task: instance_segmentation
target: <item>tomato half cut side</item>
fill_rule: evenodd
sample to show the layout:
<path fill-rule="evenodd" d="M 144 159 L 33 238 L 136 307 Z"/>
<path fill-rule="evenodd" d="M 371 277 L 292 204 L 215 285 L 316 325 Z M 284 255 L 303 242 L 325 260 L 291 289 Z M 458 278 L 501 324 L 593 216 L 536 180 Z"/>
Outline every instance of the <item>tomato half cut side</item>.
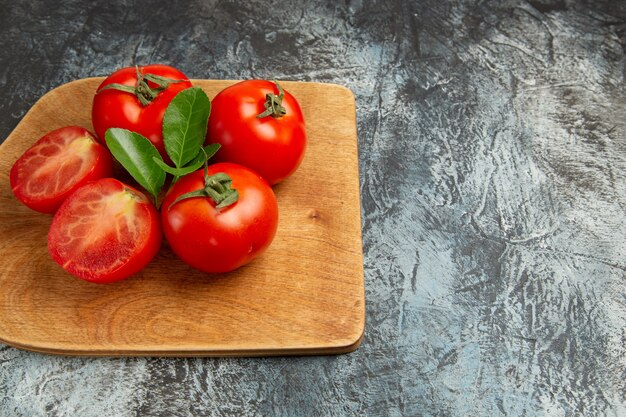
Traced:
<path fill-rule="evenodd" d="M 60 207 L 53 219 L 48 236 L 48 249 L 54 260 L 65 270 L 76 277 L 95 283 L 108 283 L 126 278 L 140 271 L 151 261 L 160 248 L 162 237 L 158 214 L 155 208 L 141 192 L 113 178 L 106 178 L 88 184 L 75 191 Z"/>
<path fill-rule="evenodd" d="M 30 208 L 36 211 L 46 213 L 54 213 L 65 199 L 75 190 L 89 181 L 111 176 L 113 163 L 111 155 L 105 147 L 101 145 L 89 131 L 81 127 L 75 126 L 69 126 L 52 131 L 41 138 L 27 150 L 14 164 L 10 173 L 10 181 L 13 192 L 17 199 Z"/>

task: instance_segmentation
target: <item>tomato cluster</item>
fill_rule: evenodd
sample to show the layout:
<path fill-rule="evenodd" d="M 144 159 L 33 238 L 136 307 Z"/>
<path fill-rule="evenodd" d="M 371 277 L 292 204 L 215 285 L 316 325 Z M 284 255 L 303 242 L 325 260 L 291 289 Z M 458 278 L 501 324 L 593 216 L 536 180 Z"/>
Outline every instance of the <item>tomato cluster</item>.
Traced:
<path fill-rule="evenodd" d="M 15 196 L 28 207 L 39 212 L 54 214 L 48 236 L 48 249 L 53 259 L 70 274 L 91 282 L 106 283 L 124 279 L 142 270 L 160 250 L 163 235 L 176 255 L 193 267 L 208 273 L 228 272 L 248 263 L 262 253 L 272 242 L 278 226 L 278 205 L 271 187 L 289 177 L 298 167 L 304 155 L 306 139 L 303 115 L 296 99 L 276 82 L 253 80 L 237 83 L 219 92 L 207 106 L 206 119 L 200 121 L 201 135 L 197 150 L 177 147 L 181 139 L 167 136 L 172 129 L 167 124 L 178 118 L 190 124 L 194 123 L 193 107 L 185 114 L 190 95 L 182 96 L 193 87 L 191 81 L 178 69 L 163 64 L 120 69 L 105 79 L 95 93 L 91 117 L 96 135 L 81 127 L 71 126 L 52 131 L 35 142 L 14 164 L 10 173 L 10 182 Z M 113 177 L 114 158 L 118 160 L 153 198 Z M 143 166 L 153 161 L 161 178 L 157 188 L 147 186 L 141 179 Z M 167 191 L 159 195 L 166 173 L 173 174 Z M 207 160 L 218 147 L 215 164 L 209 165 Z"/>

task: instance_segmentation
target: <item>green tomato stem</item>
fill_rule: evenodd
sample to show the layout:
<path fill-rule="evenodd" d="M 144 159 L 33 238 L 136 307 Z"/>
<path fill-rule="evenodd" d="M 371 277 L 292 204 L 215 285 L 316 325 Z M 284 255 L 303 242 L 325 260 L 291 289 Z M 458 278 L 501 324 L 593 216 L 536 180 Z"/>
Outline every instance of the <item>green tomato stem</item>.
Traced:
<path fill-rule="evenodd" d="M 170 84 L 186 81 L 184 80 L 179 80 L 148 73 L 144 74 L 140 71 L 138 66 L 136 66 L 137 81 L 134 87 L 126 85 L 115 83 L 110 84 L 98 90 L 96 94 L 108 89 L 113 89 L 129 93 L 134 94 L 143 106 L 146 106 L 152 102 L 158 95 L 162 91 L 168 88 Z M 147 82 L 155 83 L 157 87 L 151 87 Z"/>
<path fill-rule="evenodd" d="M 233 204 L 238 200 L 239 195 L 236 189 L 232 189 L 232 180 L 227 174 L 219 172 L 211 176 L 205 176 L 205 184 L 204 188 L 183 194 L 176 198 L 172 204 L 168 208 L 169 211 L 174 205 L 183 200 L 198 197 L 207 197 L 212 199 L 215 202 L 217 210 Z"/>
<path fill-rule="evenodd" d="M 284 97 L 284 92 L 281 86 L 277 81 L 273 81 L 276 85 L 279 92 L 278 96 L 272 93 L 266 94 L 266 100 L 264 106 L 266 110 L 260 114 L 255 117 L 259 118 L 263 118 L 268 116 L 272 116 L 274 118 L 280 118 L 286 114 L 286 109 L 282 105 L 282 101 Z"/>

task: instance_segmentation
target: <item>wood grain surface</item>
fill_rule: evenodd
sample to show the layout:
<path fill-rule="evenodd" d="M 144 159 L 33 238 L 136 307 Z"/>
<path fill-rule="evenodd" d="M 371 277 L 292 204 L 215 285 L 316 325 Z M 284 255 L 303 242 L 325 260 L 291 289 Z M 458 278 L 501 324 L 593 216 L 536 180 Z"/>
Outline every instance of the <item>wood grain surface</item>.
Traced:
<path fill-rule="evenodd" d="M 348 88 L 329 84 L 286 82 L 282 83 L 301 103 L 307 123 L 308 145 L 303 163 L 293 176 L 274 188 L 279 203 L 280 217 L 277 235 L 268 251 L 252 263 L 229 274 L 208 275 L 195 270 L 178 260 L 166 244 L 148 267 L 134 277 L 109 285 L 92 284 L 75 278 L 63 271 L 49 256 L 46 245 L 48 228 L 52 217 L 34 212 L 19 203 L 12 195 L 8 176 L 11 165 L 31 144 L 48 131 L 67 125 L 78 125 L 92 129 L 90 117 L 92 97 L 102 78 L 88 78 L 62 85 L 43 96 L 24 117 L 0 148 L 0 341 L 20 348 L 48 353 L 74 355 L 239 356 L 342 353 L 357 349 L 362 337 L 364 326 L 364 294 L 355 109 L 354 97 Z M 194 84 L 203 88 L 211 98 L 233 81 L 194 80 Z"/>

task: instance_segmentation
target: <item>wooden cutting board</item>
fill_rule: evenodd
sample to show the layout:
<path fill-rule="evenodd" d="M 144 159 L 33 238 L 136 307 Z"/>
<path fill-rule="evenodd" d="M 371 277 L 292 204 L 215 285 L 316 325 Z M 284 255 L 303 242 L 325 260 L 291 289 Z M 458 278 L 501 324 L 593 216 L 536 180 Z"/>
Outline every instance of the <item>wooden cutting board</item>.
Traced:
<path fill-rule="evenodd" d="M 47 233 L 52 217 L 31 211 L 13 197 L 9 182 L 9 171 L 16 159 L 33 143 L 48 131 L 68 125 L 79 125 L 92 130 L 91 113 L 92 97 L 102 78 L 88 78 L 68 83 L 49 92 L 37 102 L 0 147 L 0 342 L 24 349 L 48 353 L 69 355 L 192 356 L 246 356 L 344 353 L 356 349 L 362 339 L 364 327 L 364 294 L 355 105 L 353 94 L 344 87 L 328 84 L 289 82 L 280 83 L 300 101 L 307 123 L 308 145 L 302 165 L 294 175 L 274 188 L 279 203 L 280 217 L 277 235 L 268 251 L 250 264 L 228 274 L 210 275 L 197 271 L 178 260 L 165 243 L 158 255 L 142 272 L 124 281 L 107 285 L 91 284 L 68 275 L 52 260 L 47 251 Z M 210 98 L 234 81 L 194 80 L 194 85 L 203 88 Z"/>

